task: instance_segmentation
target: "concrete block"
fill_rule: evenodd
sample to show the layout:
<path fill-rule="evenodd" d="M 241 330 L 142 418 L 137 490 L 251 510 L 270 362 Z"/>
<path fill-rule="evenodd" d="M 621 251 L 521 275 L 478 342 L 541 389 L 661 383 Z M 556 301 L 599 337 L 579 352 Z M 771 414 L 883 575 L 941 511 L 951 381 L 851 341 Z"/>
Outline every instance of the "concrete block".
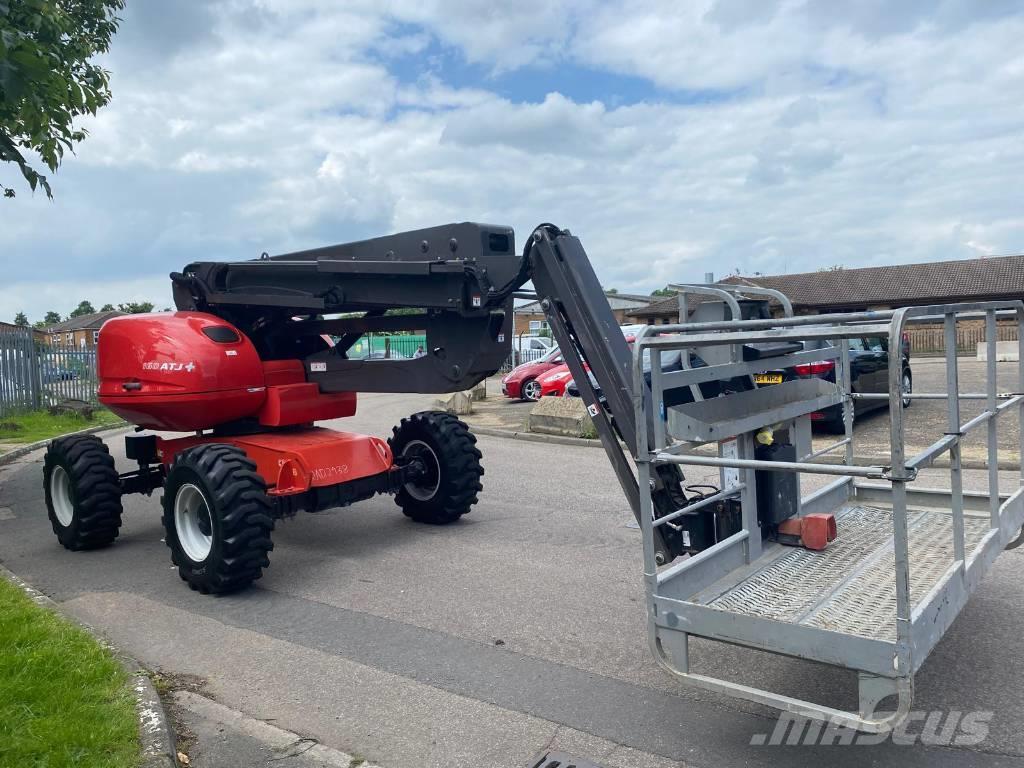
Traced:
<path fill-rule="evenodd" d="M 446 395 L 434 401 L 433 405 L 434 409 L 443 410 L 456 415 L 468 415 L 472 413 L 473 409 L 472 405 L 473 399 L 471 391 L 462 391 Z"/>
<path fill-rule="evenodd" d="M 1015 362 L 1019 360 L 1019 345 L 1017 341 L 996 341 L 996 362 L 1007 362 L 1011 361 Z M 988 357 L 987 342 L 977 342 L 976 360 L 980 361 L 987 361 Z"/>
<path fill-rule="evenodd" d="M 487 383 L 486 379 L 475 386 L 470 390 L 473 401 L 484 401 L 487 397 Z"/>
<path fill-rule="evenodd" d="M 528 417 L 528 431 L 537 433 L 575 437 L 591 438 L 596 436 L 596 432 L 583 400 L 575 397 L 544 397 L 535 404 Z"/>

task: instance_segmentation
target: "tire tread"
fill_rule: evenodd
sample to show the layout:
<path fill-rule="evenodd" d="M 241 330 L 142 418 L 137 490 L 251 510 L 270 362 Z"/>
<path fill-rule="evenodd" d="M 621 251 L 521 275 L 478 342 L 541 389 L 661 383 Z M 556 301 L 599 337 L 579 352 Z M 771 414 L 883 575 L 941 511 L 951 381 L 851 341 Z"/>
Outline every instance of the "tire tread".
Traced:
<path fill-rule="evenodd" d="M 417 500 L 403 489 L 394 497 L 405 515 L 416 521 L 436 525 L 444 525 L 454 522 L 469 512 L 478 501 L 478 494 L 483 488 L 480 478 L 485 474 L 480 462 L 482 455 L 476 444 L 476 439 L 466 424 L 453 415 L 442 411 L 423 411 L 401 420 L 388 442 L 394 453 L 398 455 L 408 440 L 425 438 L 434 448 L 442 465 L 442 481 L 436 497 L 428 501 Z"/>
<path fill-rule="evenodd" d="M 256 470 L 256 464 L 237 446 L 213 443 L 196 446 L 176 456 L 171 472 L 180 467 L 188 467 L 201 477 L 210 492 L 211 515 L 220 515 L 222 556 L 210 561 L 202 574 L 195 574 L 190 567 L 192 561 L 175 545 L 174 518 L 174 500 L 171 493 L 164 493 L 163 523 L 167 532 L 166 541 L 172 552 L 172 561 L 190 587 L 203 593 L 227 593 L 246 587 L 262 576 L 262 569 L 269 566 L 268 553 L 274 548 L 270 535 L 274 527 L 271 502 L 266 493 L 266 484 Z"/>
<path fill-rule="evenodd" d="M 117 538 L 122 521 L 122 492 L 119 478 L 114 462 L 105 443 L 93 434 L 58 438 L 50 442 L 44 460 L 44 491 L 49 519 L 55 534 L 62 545 L 72 551 L 89 550 L 108 546 Z M 63 466 L 71 482 L 75 499 L 75 509 L 72 524 L 66 527 L 60 524 L 53 509 L 50 493 L 49 482 L 53 467 Z"/>

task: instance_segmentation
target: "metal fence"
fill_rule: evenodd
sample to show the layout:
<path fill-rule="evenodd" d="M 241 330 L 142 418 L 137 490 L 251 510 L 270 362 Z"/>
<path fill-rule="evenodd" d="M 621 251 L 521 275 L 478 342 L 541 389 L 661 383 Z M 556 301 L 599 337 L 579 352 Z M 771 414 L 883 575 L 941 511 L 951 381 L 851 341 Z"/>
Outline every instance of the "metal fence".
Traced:
<path fill-rule="evenodd" d="M 367 334 L 350 349 L 349 356 L 355 358 L 371 355 L 378 358 L 391 359 L 412 358 L 426 353 L 426 340 L 423 334 Z M 500 369 L 500 373 L 506 373 L 518 365 L 538 360 L 546 354 L 549 350 L 526 349 L 518 350 L 514 348 Z"/>
<path fill-rule="evenodd" d="M 519 350 L 514 349 L 503 365 L 500 372 L 506 373 L 519 365 L 539 360 L 548 354 L 548 350 L 525 349 Z"/>
<path fill-rule="evenodd" d="M 908 329 L 906 333 L 909 339 L 912 353 L 920 355 L 941 354 L 945 353 L 945 341 L 943 325 L 926 325 Z M 985 326 L 980 323 L 970 324 L 966 322 L 956 328 L 956 341 L 958 354 L 976 355 L 977 344 L 986 342 Z M 1016 325 L 1000 323 L 996 329 L 996 341 L 1017 341 L 1018 337 Z"/>
<path fill-rule="evenodd" d="M 38 409 L 54 403 L 72 399 L 96 402 L 97 383 L 95 347 L 79 347 L 38 341 L 31 329 L 0 327 L 0 415 L 22 410 Z"/>

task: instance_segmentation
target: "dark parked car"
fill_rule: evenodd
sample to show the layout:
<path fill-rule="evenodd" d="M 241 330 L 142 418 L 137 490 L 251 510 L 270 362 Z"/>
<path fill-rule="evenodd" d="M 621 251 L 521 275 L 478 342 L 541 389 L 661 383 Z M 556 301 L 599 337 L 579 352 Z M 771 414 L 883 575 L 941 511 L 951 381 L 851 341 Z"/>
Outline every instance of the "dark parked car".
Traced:
<path fill-rule="evenodd" d="M 888 393 L 889 353 L 886 339 L 872 337 L 846 340 L 850 357 L 851 390 L 856 393 Z M 759 386 L 773 385 L 794 379 L 816 377 L 835 382 L 835 360 L 822 360 L 796 366 L 789 369 L 767 371 L 754 375 L 755 384 Z M 811 415 L 812 421 L 830 430 L 843 431 L 841 406 L 833 406 Z M 912 393 L 913 380 L 910 365 L 910 344 L 905 334 L 901 344 L 901 389 L 906 394 Z M 854 399 L 854 416 L 873 410 L 887 407 L 888 399 Z M 666 405 L 671 406 L 689 402 L 693 399 L 686 388 L 666 393 Z M 677 352 L 663 355 L 663 369 L 667 372 L 681 369 L 681 354 Z M 719 382 L 701 385 L 702 398 L 706 399 L 720 395 Z M 740 377 L 725 385 L 727 391 L 741 391 L 749 388 L 749 379 Z M 829 340 L 804 343 L 805 349 L 823 348 L 832 344 Z M 579 390 L 574 381 L 570 381 L 565 390 L 565 395 L 579 397 Z M 705 362 L 691 353 L 690 367 L 703 367 Z M 644 371 L 645 379 L 650 385 L 650 364 L 645 360 Z M 908 408 L 913 400 L 904 397 L 903 406 Z M 591 376 L 592 382 L 600 395 L 600 390 Z"/>
<path fill-rule="evenodd" d="M 876 337 L 845 339 L 849 351 L 851 391 L 855 393 L 888 393 L 890 358 L 887 339 Z M 836 360 L 822 360 L 795 366 L 789 369 L 763 372 L 755 375 L 755 383 L 761 386 L 777 384 L 792 379 L 817 377 L 830 381 L 836 381 Z M 832 431 L 843 431 L 841 406 L 837 405 L 811 415 L 813 421 Z M 900 351 L 901 389 L 907 395 L 912 393 L 913 378 L 910 366 L 910 350 L 908 338 L 904 336 Z M 888 399 L 853 399 L 854 417 L 869 411 L 887 407 Z M 832 342 L 805 342 L 806 349 L 830 347 Z M 903 407 L 909 407 L 912 402 L 911 398 L 903 398 Z"/>

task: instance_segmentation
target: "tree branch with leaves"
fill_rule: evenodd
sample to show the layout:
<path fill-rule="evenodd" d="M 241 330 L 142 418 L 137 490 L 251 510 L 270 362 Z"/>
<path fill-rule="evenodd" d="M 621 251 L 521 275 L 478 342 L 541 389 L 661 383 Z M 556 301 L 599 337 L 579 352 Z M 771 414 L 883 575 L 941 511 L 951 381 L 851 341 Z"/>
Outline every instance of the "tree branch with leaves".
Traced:
<path fill-rule="evenodd" d="M 93 61 L 94 57 L 107 51 L 120 19 L 115 14 L 124 7 L 124 0 L 0 0 L 0 161 L 14 163 L 33 192 L 40 186 L 51 199 L 52 191 L 48 179 L 32 166 L 31 155 L 35 155 L 50 172 L 56 172 L 66 151 L 74 152 L 74 145 L 85 139 L 87 132 L 74 124 L 76 118 L 89 114 L 93 115 L 110 101 L 109 73 Z M 15 189 L 0 180 L 0 192 L 5 197 L 15 197 Z"/>

